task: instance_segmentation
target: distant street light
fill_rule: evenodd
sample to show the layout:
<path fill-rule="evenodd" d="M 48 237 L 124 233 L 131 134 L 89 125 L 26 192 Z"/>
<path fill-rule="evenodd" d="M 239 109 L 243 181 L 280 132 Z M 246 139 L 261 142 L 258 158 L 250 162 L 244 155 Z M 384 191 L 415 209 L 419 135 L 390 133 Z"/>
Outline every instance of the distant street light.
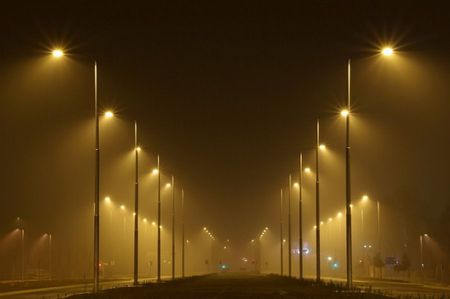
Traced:
<path fill-rule="evenodd" d="M 115 114 L 111 111 L 106 111 L 104 114 L 105 117 L 108 118 L 112 118 L 114 115 Z"/>
<path fill-rule="evenodd" d="M 291 195 L 292 181 L 291 174 L 289 174 L 288 181 L 288 276 L 291 277 L 292 275 L 292 254 L 291 247 L 292 249 L 291 234 Z"/>
<path fill-rule="evenodd" d="M 138 128 L 137 121 L 135 121 L 134 131 L 135 143 L 134 141 L 135 155 L 135 191 L 135 198 L 134 209 L 135 207 L 134 215 L 135 213 L 134 222 L 134 273 L 133 279 L 134 285 L 138 285 L 138 259 L 139 259 L 138 255 L 139 233 L 138 235 L 139 227 L 139 219 L 138 221 L 139 215 L 139 177 L 139 154 L 140 148 L 138 145 Z"/>
<path fill-rule="evenodd" d="M 281 189 L 280 192 L 280 275 L 283 276 L 283 245 L 284 241 L 283 234 L 283 189 Z"/>
<path fill-rule="evenodd" d="M 299 193 L 298 214 L 299 212 L 299 279 L 302 280 L 303 278 L 303 227 L 302 222 L 303 218 L 302 209 L 302 197 L 303 175 L 303 155 L 304 154 L 300 153 L 299 158 L 299 181 L 298 185 Z"/>
<path fill-rule="evenodd" d="M 182 231 L 181 233 L 182 243 L 182 258 L 181 256 L 182 264 L 182 278 L 186 277 L 185 276 L 185 243 L 188 243 L 188 240 L 184 241 L 185 239 L 185 230 L 184 207 L 184 189 L 182 189 L 181 192 L 181 219 L 182 223 L 181 227 Z"/>
<path fill-rule="evenodd" d="M 21 228 L 21 265 L 21 280 L 24 281 L 25 275 L 25 232 L 24 228 Z"/>
<path fill-rule="evenodd" d="M 321 278 L 320 260 L 321 256 L 320 248 L 320 210 L 319 177 L 319 150 L 322 149 L 320 143 L 320 130 L 319 119 L 317 119 L 316 124 L 316 158 L 316 214 L 316 278 L 317 282 L 320 282 Z"/>
<path fill-rule="evenodd" d="M 172 174 L 172 180 L 171 184 L 172 188 L 172 264 L 171 262 L 172 270 L 172 280 L 176 279 L 175 278 L 175 184 L 174 177 Z"/>
<path fill-rule="evenodd" d="M 157 199 L 158 206 L 157 215 L 157 222 L 158 227 L 157 234 L 157 282 L 161 282 L 161 193 L 161 179 L 160 162 L 160 158 L 158 154 L 157 159 L 157 172 L 158 178 Z"/>

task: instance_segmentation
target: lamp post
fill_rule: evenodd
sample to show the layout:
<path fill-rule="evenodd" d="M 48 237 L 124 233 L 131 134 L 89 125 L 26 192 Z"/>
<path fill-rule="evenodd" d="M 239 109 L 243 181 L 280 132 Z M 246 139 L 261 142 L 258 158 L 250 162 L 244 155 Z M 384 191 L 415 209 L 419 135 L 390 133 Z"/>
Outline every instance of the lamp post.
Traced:
<path fill-rule="evenodd" d="M 171 182 L 172 190 L 172 264 L 171 262 L 172 270 L 172 280 L 176 279 L 175 278 L 175 192 L 174 177 L 172 174 L 172 184 Z"/>
<path fill-rule="evenodd" d="M 292 181 L 291 176 L 289 173 L 288 184 L 289 184 L 288 191 L 288 276 L 291 277 L 292 275 L 292 264 L 291 259 L 292 261 L 291 244 L 291 189 Z"/>
<path fill-rule="evenodd" d="M 181 199 L 182 219 L 182 223 L 181 227 L 182 231 L 181 236 L 182 234 L 182 258 L 181 256 L 182 262 L 182 278 L 186 277 L 185 276 L 185 236 L 184 217 L 184 189 L 182 189 L 181 192 Z"/>
<path fill-rule="evenodd" d="M 23 227 L 21 230 L 21 280 L 24 281 L 25 269 L 25 231 Z"/>
<path fill-rule="evenodd" d="M 350 162 L 350 122 L 351 100 L 351 61 L 349 58 L 347 66 L 347 111 L 340 114 L 346 117 L 346 183 L 346 255 L 347 277 L 347 287 L 352 289 L 352 236 L 351 213 L 351 185 Z"/>
<path fill-rule="evenodd" d="M 98 98 L 98 71 L 97 62 L 94 60 L 94 108 L 95 130 L 95 152 L 94 183 L 95 187 L 94 194 L 94 244 L 93 261 L 94 283 L 93 289 L 94 293 L 98 292 L 99 288 L 100 260 L 99 258 L 100 246 L 100 206 L 99 202 L 100 182 L 100 157 L 99 134 L 99 121 Z M 55 49 L 50 53 L 55 59 L 59 59 L 65 56 L 63 49 Z M 112 112 L 109 111 L 105 113 L 105 117 L 109 118 L 113 116 Z"/>
<path fill-rule="evenodd" d="M 139 240 L 138 227 L 138 221 L 139 213 L 138 215 L 139 208 L 138 210 L 139 202 L 139 171 L 138 164 L 139 158 L 138 135 L 138 130 L 137 121 L 135 121 L 135 145 L 134 149 L 135 153 L 135 186 L 134 190 L 135 194 L 135 200 L 134 207 L 135 205 L 134 224 L 134 285 L 138 285 L 138 244 Z"/>
<path fill-rule="evenodd" d="M 280 273 L 282 277 L 283 275 L 283 189 L 281 189 L 280 192 Z"/>
<path fill-rule="evenodd" d="M 319 198 L 320 200 L 319 187 L 319 161 L 320 139 L 320 134 L 319 119 L 317 119 L 316 124 L 316 180 L 316 279 L 318 282 L 321 280 L 320 257 L 320 205 Z"/>
<path fill-rule="evenodd" d="M 299 158 L 299 207 L 298 205 L 299 211 L 298 210 L 299 216 L 299 279 L 302 280 L 303 278 L 303 249 L 302 218 L 302 186 L 303 172 L 302 174 L 303 168 L 303 155 L 304 154 L 300 153 Z"/>
<path fill-rule="evenodd" d="M 49 234 L 48 237 L 49 253 L 49 277 L 51 281 L 52 279 L 52 234 Z"/>
<path fill-rule="evenodd" d="M 352 289 L 352 245 L 351 202 L 351 188 L 350 155 L 350 126 L 351 104 L 351 61 L 352 60 L 348 59 L 347 64 L 347 109 L 341 111 L 341 115 L 346 118 L 346 177 L 346 251 L 347 273 L 347 287 Z M 381 50 L 381 54 L 384 56 L 390 56 L 394 54 L 394 49 L 390 47 L 386 47 Z"/>
<path fill-rule="evenodd" d="M 100 232 L 99 197 L 99 186 L 100 182 L 99 178 L 100 174 L 100 159 L 99 136 L 99 125 L 98 102 L 98 95 L 97 72 L 97 62 L 94 62 L 94 100 L 95 104 L 94 108 L 95 112 L 95 186 L 94 209 L 94 293 L 98 292 L 99 288 L 99 273 L 100 269 L 99 250 L 100 252 L 99 246 L 100 246 L 99 242 L 100 238 L 99 234 Z"/>
<path fill-rule="evenodd" d="M 157 206 L 158 204 L 157 213 L 157 265 L 157 282 L 161 282 L 161 196 L 160 192 L 161 186 L 161 179 L 160 162 L 160 158 L 158 154 L 157 159 L 158 178 L 157 199 Z"/>

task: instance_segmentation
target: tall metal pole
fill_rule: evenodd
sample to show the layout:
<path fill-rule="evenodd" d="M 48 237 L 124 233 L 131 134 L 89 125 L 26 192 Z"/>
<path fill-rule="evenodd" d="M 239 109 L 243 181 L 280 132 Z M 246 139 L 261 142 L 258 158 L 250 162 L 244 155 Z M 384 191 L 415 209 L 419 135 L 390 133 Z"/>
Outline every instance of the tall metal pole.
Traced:
<path fill-rule="evenodd" d="M 302 187 L 303 175 L 302 171 L 303 167 L 303 157 L 302 153 L 300 153 L 299 160 L 299 213 L 299 265 L 299 279 L 303 280 L 303 238 L 302 229 L 303 231 L 302 224 Z"/>
<path fill-rule="evenodd" d="M 24 280 L 25 264 L 25 231 L 22 227 L 21 232 L 21 278 L 22 282 Z"/>
<path fill-rule="evenodd" d="M 319 282 L 321 279 L 321 271 L 320 264 L 321 260 L 320 245 L 320 212 L 319 197 L 320 199 L 319 192 L 319 160 L 320 140 L 320 136 L 319 119 L 317 119 L 316 128 L 316 280 Z"/>
<path fill-rule="evenodd" d="M 174 177 L 172 174 L 172 264 L 172 280 L 176 279 L 175 278 L 175 192 Z"/>
<path fill-rule="evenodd" d="M 377 202 L 377 234 L 378 250 L 381 255 L 381 226 L 380 220 L 381 222 L 380 215 L 380 203 L 378 199 Z"/>
<path fill-rule="evenodd" d="M 351 187 L 350 164 L 350 128 L 351 106 L 351 61 L 349 58 L 347 69 L 347 78 L 348 82 L 347 91 L 347 106 L 348 114 L 346 118 L 346 247 L 347 281 L 347 287 L 352 289 L 352 228 L 351 219 L 352 221 L 351 212 Z"/>
<path fill-rule="evenodd" d="M 99 182 L 100 172 L 100 159 L 99 136 L 99 124 L 98 103 L 97 72 L 97 61 L 94 64 L 94 99 L 95 105 L 94 109 L 95 117 L 95 189 L 94 212 L 94 293 L 98 292 L 99 288 L 99 276 L 100 264 L 99 255 L 100 247 L 99 241 L 100 237 L 99 235 L 100 231 L 99 200 L 100 180 Z"/>
<path fill-rule="evenodd" d="M 138 128 L 136 120 L 135 122 L 135 200 L 134 223 L 134 285 L 138 285 L 138 235 L 139 237 L 138 230 L 138 223 L 139 223 L 138 219 L 139 215 L 138 211 L 139 199 L 139 181 L 138 174 L 139 170 L 138 165 L 139 158 L 138 143 Z"/>
<path fill-rule="evenodd" d="M 419 237 L 420 247 L 420 263 L 421 275 L 421 279 L 424 280 L 424 267 L 423 250 L 423 237 L 422 233 Z"/>
<path fill-rule="evenodd" d="M 51 281 L 52 279 L 52 234 L 49 234 L 49 275 Z"/>
<path fill-rule="evenodd" d="M 283 265 L 284 261 L 283 260 L 283 189 L 281 189 L 280 192 L 280 273 L 282 277 L 283 275 Z"/>
<path fill-rule="evenodd" d="M 161 195 L 160 197 L 161 182 L 160 160 L 159 154 L 157 157 L 158 179 L 157 197 L 158 207 L 157 218 L 158 216 L 157 225 L 157 276 L 157 281 L 161 283 Z"/>
<path fill-rule="evenodd" d="M 289 175 L 288 182 L 289 185 L 288 190 L 288 276 L 291 277 L 292 275 L 292 264 L 291 241 L 291 186 L 292 184 L 291 175 Z"/>
<path fill-rule="evenodd" d="M 181 192 L 181 196 L 182 222 L 182 227 L 181 225 L 182 231 L 182 276 L 184 279 L 185 275 L 185 240 L 184 213 L 184 189 L 182 189 Z"/>

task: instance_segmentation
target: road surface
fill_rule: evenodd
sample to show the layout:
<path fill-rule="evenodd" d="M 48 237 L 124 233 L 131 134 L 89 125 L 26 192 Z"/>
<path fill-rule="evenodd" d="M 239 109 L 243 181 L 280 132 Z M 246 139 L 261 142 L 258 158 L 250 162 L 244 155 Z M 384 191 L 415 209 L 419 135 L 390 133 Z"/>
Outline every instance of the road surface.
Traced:
<path fill-rule="evenodd" d="M 300 286 L 298 280 L 283 278 L 273 275 L 249 275 L 223 274 L 204 277 L 198 277 L 190 279 L 180 280 L 174 283 L 165 283 L 159 285 L 153 283 L 139 288 L 122 288 L 132 286 L 132 280 L 121 280 L 102 282 L 100 287 L 104 290 L 115 288 L 121 288 L 112 292 L 125 292 L 142 293 L 142 296 L 132 298 L 147 298 L 146 294 L 153 294 L 157 293 L 162 296 L 153 298 L 164 298 L 169 294 L 174 298 L 178 298 L 174 292 L 186 298 L 233 298 L 233 293 L 248 293 L 254 295 L 256 291 L 262 294 L 259 298 L 295 298 L 300 294 L 307 295 L 316 294 L 318 299 L 323 296 L 329 298 L 342 298 L 345 293 L 341 293 L 340 297 L 335 296 L 336 291 L 330 289 L 320 290 L 320 288 L 313 288 L 309 282 Z M 411 295 L 415 297 L 427 295 L 428 296 L 450 298 L 450 287 L 434 285 L 387 281 L 355 280 L 355 285 L 364 291 L 369 290 L 378 291 L 391 296 L 406 296 Z M 0 293 L 0 299 L 22 298 L 27 299 L 42 299 L 63 298 L 70 295 L 85 293 L 92 290 L 92 284 L 78 284 L 63 285 L 22 290 L 16 290 Z M 323 280 L 344 283 L 343 279 L 328 279 Z M 383 297 L 372 294 L 366 298 L 377 299 Z"/>

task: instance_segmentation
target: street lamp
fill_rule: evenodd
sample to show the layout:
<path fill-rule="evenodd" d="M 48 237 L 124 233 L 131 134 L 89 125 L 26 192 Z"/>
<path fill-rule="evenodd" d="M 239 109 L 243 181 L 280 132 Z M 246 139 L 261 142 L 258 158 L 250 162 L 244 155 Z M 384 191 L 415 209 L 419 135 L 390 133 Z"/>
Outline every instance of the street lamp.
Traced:
<path fill-rule="evenodd" d="M 346 250 L 347 272 L 347 287 L 350 288 L 352 287 L 352 235 L 351 212 L 352 208 L 351 203 L 351 185 L 350 162 L 350 129 L 351 107 L 351 61 L 352 60 L 348 59 L 347 64 L 347 105 L 346 109 L 341 111 L 341 115 L 345 117 L 346 123 L 345 127 L 346 133 L 346 201 Z M 382 56 L 390 56 L 394 54 L 394 51 L 392 47 L 385 47 L 380 51 Z"/>
<path fill-rule="evenodd" d="M 138 244 L 139 240 L 138 229 L 139 224 L 138 220 L 139 194 L 139 169 L 138 167 L 140 146 L 139 148 L 138 143 L 138 128 L 137 121 L 135 121 L 134 127 L 134 131 L 135 142 L 134 146 L 135 150 L 135 199 L 134 207 L 135 207 L 134 215 L 135 213 L 134 222 L 134 277 L 133 275 L 134 281 L 134 285 L 138 285 Z"/>
<path fill-rule="evenodd" d="M 384 47 L 386 48 L 383 48 L 381 52 L 382 54 L 382 55 L 386 56 L 390 56 L 394 54 L 394 52 L 393 48 L 389 47 Z"/>
<path fill-rule="evenodd" d="M 181 256 L 182 264 L 182 278 L 186 277 L 185 276 L 185 233 L 184 214 L 184 189 L 182 189 L 181 192 L 181 216 L 182 223 L 181 227 L 182 231 L 182 237 L 181 235 L 182 241 L 182 258 Z"/>
<path fill-rule="evenodd" d="M 158 227 L 157 234 L 157 282 L 161 282 L 161 189 L 161 181 L 160 162 L 160 158 L 158 154 L 157 159 L 157 172 L 158 178 L 157 199 L 158 204 L 157 217 L 157 222 Z M 155 171 L 152 172 L 155 173 Z"/>
<path fill-rule="evenodd" d="M 289 174 L 288 181 L 288 276 L 291 277 L 292 273 L 292 263 L 291 265 L 292 259 L 292 254 L 291 250 L 292 246 L 291 239 L 291 197 L 292 179 L 291 174 Z"/>
<path fill-rule="evenodd" d="M 51 53 L 54 58 L 60 58 L 64 56 L 64 54 L 63 50 L 62 50 L 58 48 L 56 49 L 54 49 Z"/>
<path fill-rule="evenodd" d="M 106 118 L 111 118 L 115 115 L 114 114 L 113 112 L 108 110 L 108 111 L 105 112 L 104 115 Z"/>
<path fill-rule="evenodd" d="M 319 198 L 320 200 L 319 190 L 320 192 L 319 185 L 319 150 L 325 149 L 325 146 L 320 144 L 320 128 L 319 119 L 317 119 L 316 124 L 316 149 L 315 153 L 316 167 L 316 228 L 316 279 L 318 283 L 321 279 L 320 258 L 320 220 L 320 205 Z"/>
<path fill-rule="evenodd" d="M 94 61 L 94 106 L 95 128 L 95 171 L 94 169 L 95 176 L 95 180 L 94 184 L 95 188 L 94 197 L 94 266 L 94 290 L 95 294 L 98 291 L 99 287 L 100 262 L 99 258 L 100 236 L 100 224 L 99 195 L 100 185 L 100 157 L 99 134 L 99 122 L 98 99 L 97 63 L 98 62 Z M 51 53 L 54 58 L 58 59 L 62 58 L 65 54 L 63 50 L 59 48 L 55 48 Z M 105 117 L 110 118 L 114 115 L 110 110 L 105 113 Z"/>
<path fill-rule="evenodd" d="M 303 240 L 302 213 L 302 196 L 303 174 L 303 155 L 302 151 L 299 155 L 299 184 L 298 182 L 299 196 L 298 210 L 299 216 L 299 248 L 299 279 L 302 280 L 303 278 Z"/>
<path fill-rule="evenodd" d="M 172 174 L 171 188 L 172 186 L 172 278 L 174 281 L 175 277 L 175 186 L 174 177 Z"/>
<path fill-rule="evenodd" d="M 283 234 L 283 189 L 281 189 L 280 192 L 280 275 L 283 276 Z"/>

